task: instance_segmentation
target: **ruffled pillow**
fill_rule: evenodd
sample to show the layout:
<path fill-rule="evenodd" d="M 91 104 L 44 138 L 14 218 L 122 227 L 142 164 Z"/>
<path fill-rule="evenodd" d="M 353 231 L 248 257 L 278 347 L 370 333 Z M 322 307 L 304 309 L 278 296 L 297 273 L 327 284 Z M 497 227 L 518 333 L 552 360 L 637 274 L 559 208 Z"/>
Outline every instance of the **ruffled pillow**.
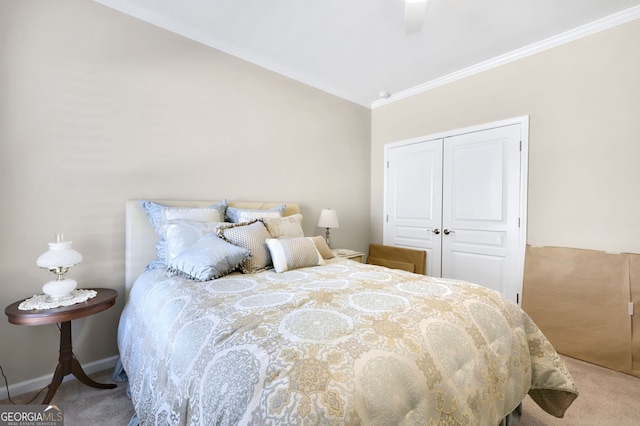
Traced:
<path fill-rule="evenodd" d="M 155 202 L 147 200 L 140 200 L 140 204 L 147 216 L 151 224 L 159 239 L 156 245 L 156 250 L 158 258 L 161 262 L 166 263 L 165 242 L 166 238 L 164 226 L 168 221 L 180 219 L 203 222 L 224 222 L 225 214 L 227 207 L 227 201 L 225 200 L 203 207 L 178 207 L 168 206 Z"/>
<path fill-rule="evenodd" d="M 193 245 L 202 237 L 207 234 L 216 233 L 216 228 L 225 222 L 202 222 L 187 220 L 170 220 L 161 225 L 165 235 L 164 254 L 165 252 L 165 263 L 168 265 L 171 259 L 177 256 L 185 250 Z"/>
<path fill-rule="evenodd" d="M 223 240 L 214 234 L 206 234 L 188 248 L 168 261 L 168 270 L 193 280 L 200 281 L 205 281 L 215 279 L 228 274 L 237 268 L 243 262 L 250 257 L 251 253 L 247 250 L 229 243 Z"/>
<path fill-rule="evenodd" d="M 272 264 L 271 257 L 266 245 L 266 240 L 271 237 L 263 222 L 257 220 L 250 222 L 237 223 L 218 226 L 216 232 L 219 237 L 232 244 L 245 249 L 251 253 L 251 257 L 243 262 L 240 267 L 242 272 L 248 274 L 258 272 L 269 268 Z"/>

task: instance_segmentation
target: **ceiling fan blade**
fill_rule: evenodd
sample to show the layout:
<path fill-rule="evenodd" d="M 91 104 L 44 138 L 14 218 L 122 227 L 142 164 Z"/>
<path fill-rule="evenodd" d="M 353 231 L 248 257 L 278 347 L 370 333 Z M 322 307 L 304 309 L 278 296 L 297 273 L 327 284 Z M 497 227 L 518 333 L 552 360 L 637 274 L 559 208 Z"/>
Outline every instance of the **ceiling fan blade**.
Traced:
<path fill-rule="evenodd" d="M 405 30 L 405 35 L 409 35 L 417 33 L 421 30 L 425 15 L 426 14 L 427 0 L 405 0 L 404 18 Z"/>

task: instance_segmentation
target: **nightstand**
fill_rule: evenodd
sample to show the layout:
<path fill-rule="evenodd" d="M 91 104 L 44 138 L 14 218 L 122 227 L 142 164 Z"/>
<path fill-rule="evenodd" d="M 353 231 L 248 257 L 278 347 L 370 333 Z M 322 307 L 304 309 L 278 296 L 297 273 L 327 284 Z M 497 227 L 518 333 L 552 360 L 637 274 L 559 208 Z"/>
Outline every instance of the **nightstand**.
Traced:
<path fill-rule="evenodd" d="M 362 263 L 364 258 L 364 253 L 352 250 L 346 249 L 336 249 L 331 251 L 338 257 L 350 259 L 355 261 L 358 262 Z"/>
<path fill-rule="evenodd" d="M 27 325 L 31 326 L 60 323 L 60 340 L 59 361 L 47 394 L 41 404 L 48 404 L 53 397 L 64 376 L 72 374 L 82 383 L 89 386 L 102 389 L 114 389 L 117 384 L 103 384 L 94 381 L 87 376 L 72 351 L 71 321 L 77 319 L 89 316 L 105 310 L 114 305 L 118 294 L 116 290 L 103 288 L 96 288 L 97 295 L 87 301 L 64 307 L 38 310 L 21 310 L 17 308 L 23 300 L 14 303 L 6 307 L 5 312 L 10 323 L 20 325 Z"/>

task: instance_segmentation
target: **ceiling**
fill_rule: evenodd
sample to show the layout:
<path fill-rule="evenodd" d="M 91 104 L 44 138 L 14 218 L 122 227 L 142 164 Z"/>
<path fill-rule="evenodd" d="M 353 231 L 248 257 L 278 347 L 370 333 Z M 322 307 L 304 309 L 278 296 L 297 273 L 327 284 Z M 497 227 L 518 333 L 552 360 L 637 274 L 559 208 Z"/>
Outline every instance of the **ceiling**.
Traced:
<path fill-rule="evenodd" d="M 443 83 L 640 17 L 640 0 L 429 0 L 421 31 L 411 35 L 404 35 L 404 0 L 94 0 L 100 3 L 145 21 L 358 104 L 373 108 Z"/>

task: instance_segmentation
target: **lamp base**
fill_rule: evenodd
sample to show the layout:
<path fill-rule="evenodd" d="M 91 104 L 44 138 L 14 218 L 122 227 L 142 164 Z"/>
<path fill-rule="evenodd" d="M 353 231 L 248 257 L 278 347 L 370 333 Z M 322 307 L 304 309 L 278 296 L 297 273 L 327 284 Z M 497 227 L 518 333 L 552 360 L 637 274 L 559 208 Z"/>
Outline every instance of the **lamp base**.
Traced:
<path fill-rule="evenodd" d="M 45 302 L 57 302 L 66 300 L 72 297 L 71 293 L 77 286 L 77 281 L 70 279 L 63 279 L 61 280 L 54 280 L 49 282 L 45 284 L 42 288 L 43 293 L 48 296 Z"/>

